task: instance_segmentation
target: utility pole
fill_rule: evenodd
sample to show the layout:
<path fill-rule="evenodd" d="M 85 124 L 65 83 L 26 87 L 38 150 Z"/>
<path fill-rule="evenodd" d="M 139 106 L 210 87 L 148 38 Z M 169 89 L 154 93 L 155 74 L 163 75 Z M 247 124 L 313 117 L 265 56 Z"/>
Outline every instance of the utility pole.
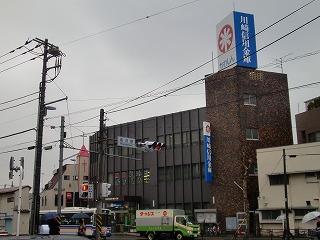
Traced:
<path fill-rule="evenodd" d="M 285 230 L 284 232 L 287 240 L 290 240 L 290 232 L 289 225 L 288 208 L 288 199 L 287 186 L 287 182 L 286 165 L 286 156 L 285 149 L 283 149 L 283 159 L 284 177 L 284 182 L 285 200 L 285 219 L 286 221 Z"/>
<path fill-rule="evenodd" d="M 97 192 L 97 209 L 96 228 L 96 240 L 100 240 L 102 224 L 102 186 L 103 178 L 102 180 L 103 170 L 103 164 L 104 150 L 103 145 L 104 125 L 104 109 L 100 109 L 100 118 L 99 137 L 99 157 L 98 168 L 97 172 L 98 172 Z"/>
<path fill-rule="evenodd" d="M 59 165 L 58 175 L 59 179 L 58 186 L 58 192 L 57 211 L 59 226 L 59 234 L 60 232 L 61 216 L 61 212 L 62 200 L 61 202 L 62 194 L 62 175 L 63 161 L 63 157 L 64 139 L 64 124 L 65 120 L 64 116 L 61 116 L 61 123 L 60 140 L 60 144 Z"/>
<path fill-rule="evenodd" d="M 30 226 L 29 231 L 31 235 L 37 234 L 38 232 L 39 221 L 40 201 L 40 193 L 41 171 L 42 149 L 43 131 L 44 121 L 44 117 L 46 114 L 45 98 L 46 82 L 47 71 L 49 70 L 47 67 L 47 63 L 49 59 L 48 55 L 56 57 L 61 55 L 59 48 L 53 45 L 48 43 L 48 39 L 43 40 L 36 38 L 35 41 L 43 45 L 43 57 L 42 80 L 39 86 L 39 94 L 38 113 L 37 130 L 35 152 L 34 170 L 33 189 L 32 202 L 31 211 Z"/>

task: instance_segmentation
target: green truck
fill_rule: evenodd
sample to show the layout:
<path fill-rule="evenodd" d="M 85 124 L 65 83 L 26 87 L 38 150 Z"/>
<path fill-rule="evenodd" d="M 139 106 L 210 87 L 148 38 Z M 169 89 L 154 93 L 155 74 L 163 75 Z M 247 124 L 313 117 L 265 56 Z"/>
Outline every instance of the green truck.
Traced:
<path fill-rule="evenodd" d="M 185 215 L 185 211 L 180 209 L 149 209 L 147 210 L 136 210 L 136 229 L 140 236 L 146 236 L 150 240 L 161 238 L 174 238 L 178 240 L 187 239 L 192 239 L 197 238 L 200 234 L 200 226 L 194 216 Z"/>

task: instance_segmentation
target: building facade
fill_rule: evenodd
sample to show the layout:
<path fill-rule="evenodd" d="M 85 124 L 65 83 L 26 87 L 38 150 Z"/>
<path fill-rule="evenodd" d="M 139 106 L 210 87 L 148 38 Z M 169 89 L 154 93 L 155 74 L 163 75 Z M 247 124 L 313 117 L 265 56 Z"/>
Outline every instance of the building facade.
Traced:
<path fill-rule="evenodd" d="M 19 186 L 15 187 L 9 187 L 0 189 L 0 208 L 1 224 L 1 228 L 5 228 L 9 235 L 16 235 L 17 231 L 18 208 L 19 198 Z M 21 193 L 21 205 L 19 231 L 19 235 L 24 235 L 29 234 L 29 221 L 30 217 L 29 194 L 31 187 L 26 185 L 23 185 Z"/>
<path fill-rule="evenodd" d="M 195 215 L 200 223 L 209 223 L 219 221 L 225 230 L 225 218 L 244 212 L 244 194 L 239 186 L 243 186 L 244 172 L 246 163 L 250 174 L 247 183 L 250 210 L 255 210 L 259 207 L 257 202 L 258 192 L 258 181 L 256 169 L 257 164 L 255 150 L 259 148 L 279 146 L 293 144 L 292 136 L 290 112 L 287 78 L 285 74 L 274 73 L 252 70 L 240 67 L 235 67 L 231 69 L 206 76 L 205 80 L 206 94 L 206 107 L 197 109 L 165 115 L 108 127 L 104 130 L 105 147 L 107 151 L 104 157 L 103 179 L 107 182 L 112 184 L 112 193 L 110 197 L 105 199 L 106 207 L 112 207 L 119 212 L 117 221 L 129 224 L 134 220 L 134 211 L 138 208 L 181 208 Z M 204 178 L 203 120 L 211 123 L 213 182 L 206 182 Z M 130 148 L 118 147 L 116 141 L 118 136 L 133 138 L 138 142 L 157 141 L 166 143 L 166 148 L 158 152 L 143 152 Z M 97 182 L 98 146 L 98 132 L 90 137 L 90 182 Z"/>
<path fill-rule="evenodd" d="M 259 207 L 259 215 L 262 232 L 261 233 L 265 235 L 269 234 L 269 230 L 282 234 L 284 227 L 285 206 L 284 171 L 284 157 L 287 180 L 288 212 L 289 226 L 291 230 L 292 234 L 305 233 L 304 229 L 314 229 L 317 224 L 313 221 L 302 223 L 302 219 L 305 214 L 311 211 L 319 211 L 320 207 L 319 203 L 320 197 L 320 166 L 319 162 L 320 152 L 320 142 L 310 143 L 262 149 L 257 149 L 258 170 L 260 195 L 258 199 Z"/>
<path fill-rule="evenodd" d="M 295 116 L 296 122 L 298 143 L 319 142 L 320 142 L 320 97 L 319 97 L 312 99 L 305 102 L 305 112 L 300 113 Z"/>
<path fill-rule="evenodd" d="M 88 200 L 79 198 L 79 187 L 84 183 L 88 183 L 89 159 L 89 154 L 85 146 L 82 146 L 74 164 L 67 164 L 63 165 L 62 170 L 62 181 L 61 204 L 61 208 L 68 207 L 84 207 L 88 206 Z M 55 169 L 53 172 L 53 176 L 49 182 L 45 186 L 43 190 L 40 194 L 40 210 L 53 210 L 57 209 L 58 201 L 58 191 L 59 175 L 58 173 L 59 169 Z"/>

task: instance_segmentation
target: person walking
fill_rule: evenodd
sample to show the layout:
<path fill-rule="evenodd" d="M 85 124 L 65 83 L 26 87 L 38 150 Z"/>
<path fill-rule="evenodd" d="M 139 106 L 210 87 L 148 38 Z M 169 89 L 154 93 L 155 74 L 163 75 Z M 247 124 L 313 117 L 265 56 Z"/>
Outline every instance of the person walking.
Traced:
<path fill-rule="evenodd" d="M 84 219 L 80 219 L 79 223 L 78 232 L 78 236 L 86 236 L 86 228 Z"/>

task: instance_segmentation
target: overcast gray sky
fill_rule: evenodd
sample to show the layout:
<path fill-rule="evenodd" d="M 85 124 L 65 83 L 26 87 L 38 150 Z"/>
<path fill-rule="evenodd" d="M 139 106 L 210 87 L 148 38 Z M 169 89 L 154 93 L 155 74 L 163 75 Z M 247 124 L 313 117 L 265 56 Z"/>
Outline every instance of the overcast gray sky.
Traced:
<path fill-rule="evenodd" d="M 155 89 L 157 94 L 192 83 L 217 70 L 217 60 L 213 64 L 209 63 L 166 86 L 159 88 L 207 62 L 217 53 L 216 40 L 216 25 L 233 10 L 254 14 L 256 34 L 306 4 L 310 4 L 257 36 L 257 49 L 264 48 L 258 54 L 258 66 L 265 66 L 281 58 L 285 61 L 282 69 L 275 66 L 263 67 L 262 70 L 287 73 L 290 88 L 319 82 L 319 70 L 320 54 L 301 58 L 300 57 L 320 50 L 320 19 L 315 20 L 288 36 L 265 48 L 269 44 L 320 15 L 320 0 L 302 0 L 233 0 L 202 0 L 196 1 L 170 0 L 124 0 L 104 1 L 100 0 L 88 1 L 78 0 L 34 1 L 3 0 L 1 4 L 0 13 L 1 38 L 0 53 L 0 137 L 37 127 L 37 100 L 14 108 L 18 104 L 37 98 L 37 94 L 10 103 L 5 102 L 38 92 L 42 69 L 42 60 L 27 61 L 35 56 L 33 52 L 22 55 L 27 49 L 23 48 L 7 55 L 11 51 L 24 44 L 27 39 L 39 38 L 57 46 L 66 55 L 63 59 L 61 73 L 53 82 L 47 84 L 46 95 L 46 103 L 68 96 L 68 100 L 54 104 L 57 110 L 48 112 L 45 123 L 43 143 L 59 140 L 61 130 L 49 128 L 60 125 L 60 116 L 65 115 L 67 137 L 74 137 L 66 141 L 76 148 L 81 148 L 83 142 L 88 149 L 88 137 L 82 138 L 81 135 L 97 131 L 99 126 L 99 111 L 102 107 L 107 112 L 116 107 L 118 110 L 153 98 L 146 98 L 121 107 L 118 103 L 143 94 Z M 126 110 L 108 114 L 107 126 L 205 106 L 204 84 L 198 84 L 152 102 Z M 9 160 L 12 155 L 16 160 L 15 165 L 19 165 L 20 156 L 25 158 L 25 178 L 24 183 L 33 186 L 34 150 L 12 151 L 34 145 L 36 136 L 34 130 L 26 133 L 0 140 L 0 184 L 11 184 L 8 178 Z M 296 114 L 305 110 L 304 101 L 319 96 L 319 84 L 290 91 L 291 111 L 293 123 L 293 132 L 296 131 L 294 120 Z M 58 167 L 59 144 L 55 143 L 51 151 L 44 151 L 42 158 L 42 187 L 51 179 L 53 170 Z M 64 158 L 79 152 L 65 148 Z M 19 182 L 17 172 L 13 180 L 16 186 Z M 33 42 L 26 46 L 31 49 L 37 44 Z M 55 72 L 50 71 L 48 78 L 53 77 Z M 35 53 L 40 53 L 42 49 L 37 49 Z M 69 159 L 64 163 L 72 163 Z"/>

